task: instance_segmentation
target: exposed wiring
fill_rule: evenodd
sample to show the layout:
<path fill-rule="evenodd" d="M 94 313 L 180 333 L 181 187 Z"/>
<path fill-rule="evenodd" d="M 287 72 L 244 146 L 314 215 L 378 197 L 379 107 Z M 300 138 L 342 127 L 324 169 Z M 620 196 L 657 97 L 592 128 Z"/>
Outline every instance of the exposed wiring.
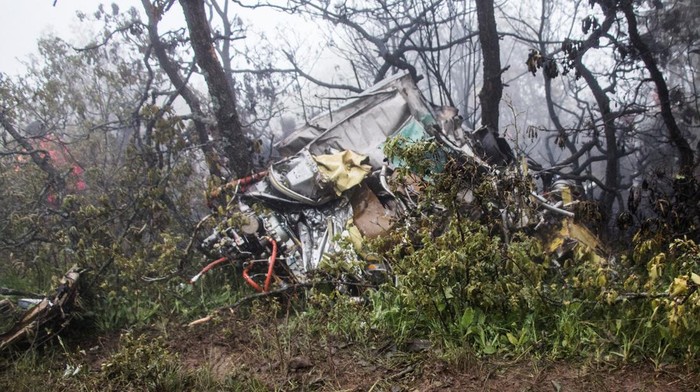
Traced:
<path fill-rule="evenodd" d="M 249 271 L 253 264 L 254 263 L 249 263 L 244 269 L 242 275 L 247 284 L 255 289 L 256 291 L 261 292 L 263 291 L 263 287 L 262 289 L 249 275 Z"/>
<path fill-rule="evenodd" d="M 275 240 L 271 238 L 269 238 L 272 245 L 272 252 L 268 264 L 268 270 L 264 286 L 264 292 L 268 292 L 272 279 L 273 272 L 276 258 L 277 254 L 277 244 Z"/>
<path fill-rule="evenodd" d="M 249 272 L 252 267 L 253 263 L 249 263 L 244 269 L 242 274 L 245 281 L 249 285 L 259 292 L 268 292 L 271 284 L 274 270 L 275 263 L 277 255 L 277 244 L 275 240 L 269 237 L 266 238 L 270 241 L 272 247 L 272 251 L 270 256 L 268 260 L 268 269 L 263 288 L 250 277 Z"/>
<path fill-rule="evenodd" d="M 194 284 L 202 275 L 210 270 L 216 266 L 228 260 L 227 256 L 221 258 L 216 260 L 204 267 L 200 272 L 190 279 L 189 283 Z"/>
<path fill-rule="evenodd" d="M 233 180 L 226 184 L 212 190 L 209 197 L 215 198 L 219 197 L 221 193 L 227 191 L 234 190 L 234 195 L 240 191 L 246 191 L 250 185 L 268 175 L 268 171 L 264 171 L 241 178 Z"/>
<path fill-rule="evenodd" d="M 392 192 L 388 184 L 387 179 L 388 167 L 388 163 L 385 161 L 380 172 L 380 183 L 384 189 L 392 198 L 397 199 L 396 195 Z"/>

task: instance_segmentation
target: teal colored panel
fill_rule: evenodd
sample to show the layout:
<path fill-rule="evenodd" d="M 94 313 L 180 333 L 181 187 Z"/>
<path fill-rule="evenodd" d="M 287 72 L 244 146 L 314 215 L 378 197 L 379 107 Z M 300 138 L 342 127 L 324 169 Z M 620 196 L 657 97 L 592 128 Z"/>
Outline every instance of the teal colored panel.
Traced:
<path fill-rule="evenodd" d="M 394 137 L 401 137 L 405 139 L 409 142 L 428 141 L 434 139 L 426 131 L 422 122 L 412 118 L 400 129 Z M 434 165 L 432 172 L 437 173 L 442 172 L 444 169 L 447 157 L 444 151 L 441 148 L 437 153 L 437 159 L 433 158 Z M 405 164 L 402 159 L 393 158 L 390 163 L 395 167 L 399 167 Z M 433 119 L 431 115 L 427 120 Z"/>

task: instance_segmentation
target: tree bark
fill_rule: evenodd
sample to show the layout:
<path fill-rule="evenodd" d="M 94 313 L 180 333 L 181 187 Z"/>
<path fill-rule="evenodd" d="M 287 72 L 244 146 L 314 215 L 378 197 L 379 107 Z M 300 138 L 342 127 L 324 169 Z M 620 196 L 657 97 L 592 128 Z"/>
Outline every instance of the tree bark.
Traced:
<path fill-rule="evenodd" d="M 476 7 L 480 41 L 483 59 L 483 86 L 479 93 L 479 97 L 481 106 L 481 121 L 482 125 L 487 127 L 497 135 L 499 132 L 499 106 L 502 95 L 503 85 L 501 79 L 502 70 L 501 69 L 499 40 L 494 12 L 494 0 L 476 0 Z"/>
<path fill-rule="evenodd" d="M 692 174 L 694 163 L 694 153 L 687 140 L 684 138 L 672 112 L 670 102 L 669 90 L 663 75 L 659 69 L 653 56 L 650 50 L 639 34 L 636 15 L 635 15 L 632 2 L 629 0 L 623 0 L 619 3 L 627 21 L 629 38 L 631 42 L 638 51 L 656 87 L 661 110 L 661 115 L 669 134 L 669 138 L 671 142 L 677 149 L 679 153 L 680 162 L 680 172 L 683 174 Z"/>
<path fill-rule="evenodd" d="M 189 107 L 193 116 L 193 122 L 198 140 L 211 176 L 220 178 L 222 174 L 217 162 L 216 155 L 212 145 L 206 125 L 203 120 L 205 116 L 198 96 L 190 89 L 185 80 L 180 74 L 178 66 L 170 57 L 167 53 L 158 33 L 158 18 L 155 14 L 155 9 L 149 0 L 141 0 L 148 18 L 148 30 L 150 42 L 156 57 L 161 67 L 166 74 L 178 93 L 185 101 Z"/>
<path fill-rule="evenodd" d="M 252 158 L 249 140 L 245 137 L 237 110 L 235 93 L 228 83 L 226 75 L 216 54 L 209 25 L 206 14 L 203 0 L 180 0 L 189 32 L 191 44 L 195 54 L 196 61 L 203 73 L 213 103 L 214 111 L 223 145 L 223 149 L 228 159 L 227 166 L 231 174 L 236 177 L 241 177 L 250 173 L 252 169 Z"/>
<path fill-rule="evenodd" d="M 613 24 L 615 20 L 615 12 L 608 12 L 605 19 L 600 28 L 590 35 L 584 43 L 575 60 L 575 66 L 577 71 L 584 79 L 592 92 L 602 117 L 604 133 L 606 143 L 605 148 L 606 165 L 605 174 L 605 183 L 603 199 L 603 205 L 606 218 L 609 221 L 612 217 L 613 206 L 619 185 L 619 155 L 617 145 L 617 139 L 615 121 L 615 117 L 610 108 L 610 100 L 592 73 L 583 63 L 583 57 L 588 50 L 596 45 L 602 35 L 606 34 Z"/>

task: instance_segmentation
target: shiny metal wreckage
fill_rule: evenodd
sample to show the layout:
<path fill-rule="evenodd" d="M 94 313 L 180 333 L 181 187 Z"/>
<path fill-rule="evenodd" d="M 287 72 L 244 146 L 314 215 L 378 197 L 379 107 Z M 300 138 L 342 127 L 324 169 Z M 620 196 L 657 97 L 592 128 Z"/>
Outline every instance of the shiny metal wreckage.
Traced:
<path fill-rule="evenodd" d="M 313 119 L 278 143 L 277 148 L 284 158 L 270 165 L 267 170 L 245 178 L 235 180 L 213 191 L 211 197 L 220 200 L 219 209 L 221 222 L 201 247 L 216 260 L 191 279 L 191 284 L 212 268 L 225 262 L 239 263 L 245 281 L 258 292 L 268 292 L 272 289 L 305 282 L 325 263 L 331 265 L 346 261 L 345 283 L 337 288 L 347 291 L 356 282 L 382 282 L 390 278 L 390 267 L 377 255 L 366 252 L 362 241 L 384 235 L 401 216 L 416 206 L 410 193 L 421 191 L 405 181 L 394 189 L 389 186 L 391 174 L 402 162 L 385 156 L 384 145 L 394 137 L 406 142 L 431 141 L 440 146 L 442 157 L 454 156 L 488 173 L 505 173 L 504 165 L 516 166 L 508 175 L 527 176 L 527 164 L 513 165 L 515 159 L 507 142 L 485 128 L 472 132 L 463 128 L 456 108 L 438 107 L 428 103 L 408 74 L 400 74 L 368 89 L 338 109 Z M 505 207 L 503 212 L 505 225 L 521 227 L 542 224 L 546 215 L 574 217 L 561 199 L 553 200 L 533 192 L 521 196 L 536 207 L 509 217 Z M 560 237 L 586 230 L 570 221 L 566 223 L 582 230 L 561 231 L 551 240 L 561 244 L 567 242 Z M 465 203 L 469 202 L 469 189 L 462 191 Z"/>

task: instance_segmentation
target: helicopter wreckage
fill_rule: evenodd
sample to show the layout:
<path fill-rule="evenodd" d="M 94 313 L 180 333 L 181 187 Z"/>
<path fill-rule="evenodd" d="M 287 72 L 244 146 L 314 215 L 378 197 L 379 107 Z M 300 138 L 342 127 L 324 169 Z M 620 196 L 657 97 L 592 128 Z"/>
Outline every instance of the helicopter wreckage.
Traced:
<path fill-rule="evenodd" d="M 269 165 L 266 170 L 228 183 L 213 190 L 209 199 L 220 222 L 199 248 L 211 259 L 204 268 L 188 280 L 192 285 L 208 271 L 220 265 L 234 264 L 246 283 L 262 295 L 309 283 L 312 277 L 327 261 L 339 256 L 351 265 L 334 288 L 351 295 L 359 294 L 357 287 L 377 284 L 391 280 L 391 268 L 380 255 L 365 251 L 364 242 L 387 234 L 402 218 L 417 210 L 422 181 L 430 181 L 430 173 L 397 176 L 399 169 L 407 165 L 402 160 L 387 155 L 385 146 L 394 139 L 403 144 L 430 142 L 439 147 L 430 157 L 433 171 L 444 170 L 448 160 L 489 175 L 479 177 L 486 180 L 509 176 L 532 182 L 536 171 L 529 168 L 527 161 L 517 162 L 506 140 L 485 128 L 473 131 L 463 129 L 457 109 L 450 107 L 435 107 L 426 100 L 408 74 L 400 74 L 383 81 L 355 97 L 338 109 L 315 118 L 276 145 L 283 158 Z M 549 253 L 562 255 L 580 244 L 600 254 L 604 253 L 596 236 L 573 220 L 571 191 L 566 183 L 556 183 L 544 195 L 533 191 L 519 192 L 517 205 L 527 208 L 512 208 L 513 203 L 492 202 L 506 235 L 508 230 L 528 228 L 538 229 L 544 222 L 556 222 L 556 229 L 549 230 L 546 248 Z M 26 310 L 12 327 L 0 335 L 0 349 L 34 336 L 48 322 L 65 326 L 77 295 L 77 283 L 81 272 L 76 266 L 68 272 L 55 294 L 42 298 L 19 299 L 18 304 Z M 474 199 L 468 186 L 459 193 L 462 205 L 469 205 Z M 0 310 L 14 306 L 8 301 L 2 301 Z"/>
<path fill-rule="evenodd" d="M 463 129 L 458 111 L 451 107 L 436 107 L 428 103 L 408 74 L 399 74 L 363 92 L 341 108 L 313 119 L 278 143 L 276 147 L 284 158 L 270 165 L 265 171 L 230 182 L 212 192 L 212 200 L 219 200 L 219 215 L 225 218 L 202 244 L 202 249 L 215 259 L 190 280 L 193 284 L 205 273 L 219 264 L 232 261 L 239 264 L 245 281 L 259 293 L 269 292 L 275 282 L 281 286 L 303 283 L 329 259 L 339 254 L 356 261 L 354 271 L 344 275 L 345 283 L 337 288 L 345 291 L 356 282 L 374 283 L 388 280 L 391 268 L 379 255 L 363 252 L 362 242 L 385 235 L 399 219 L 417 207 L 415 199 L 420 197 L 421 179 L 414 175 L 409 178 L 396 176 L 396 169 L 406 164 L 399 159 L 387 155 L 385 146 L 393 139 L 401 143 L 434 142 L 439 148 L 432 158 L 435 171 L 443 170 L 448 159 L 470 165 L 480 172 L 501 175 L 506 165 L 517 168 L 504 175 L 513 175 L 533 181 L 526 162 L 514 165 L 515 159 L 507 141 L 485 128 L 473 132 Z M 558 183 L 545 197 L 533 191 L 519 196 L 531 207 L 515 211 L 501 205 L 504 229 L 518 229 L 528 226 L 538 227 L 551 216 L 563 226 L 550 243 L 551 250 L 561 252 L 579 241 L 591 248 L 599 248 L 599 241 L 584 227 L 573 222 L 571 193 L 565 184 Z M 460 194 L 466 205 L 473 199 L 468 188 Z M 345 250 L 349 242 L 352 249 L 350 257 Z"/>

